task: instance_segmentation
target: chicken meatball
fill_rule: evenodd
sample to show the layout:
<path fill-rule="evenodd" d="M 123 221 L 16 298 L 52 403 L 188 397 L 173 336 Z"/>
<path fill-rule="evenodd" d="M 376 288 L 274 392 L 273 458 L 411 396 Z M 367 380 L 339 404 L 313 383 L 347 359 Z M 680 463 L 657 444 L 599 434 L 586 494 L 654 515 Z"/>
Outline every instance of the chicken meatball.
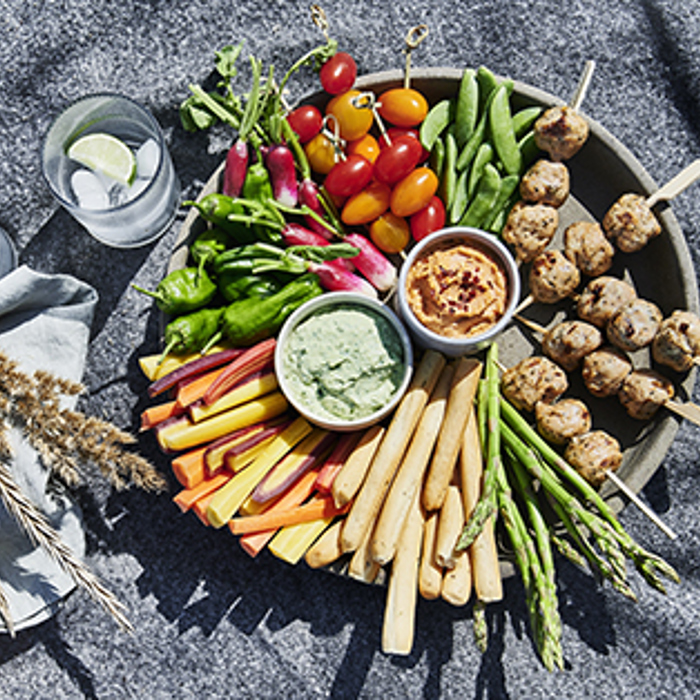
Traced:
<path fill-rule="evenodd" d="M 606 326 L 609 320 L 619 308 L 636 298 L 636 293 L 633 287 L 624 281 L 608 276 L 602 276 L 591 280 L 581 294 L 577 303 L 577 312 L 579 317 L 601 328 Z"/>
<path fill-rule="evenodd" d="M 533 259 L 529 275 L 529 286 L 532 297 L 539 302 L 549 304 L 554 304 L 573 294 L 580 282 L 580 274 L 578 268 L 559 250 L 549 250 L 541 253 Z"/>
<path fill-rule="evenodd" d="M 603 343 L 603 336 L 600 330 L 591 324 L 579 320 L 563 321 L 556 325 L 545 334 L 542 341 L 542 349 L 544 354 L 567 371 L 572 371 L 577 368 L 582 358 L 597 349 Z"/>
<path fill-rule="evenodd" d="M 557 208 L 543 204 L 530 204 L 521 201 L 515 204 L 508 216 L 502 234 L 503 239 L 514 248 L 516 258 L 520 262 L 529 262 L 545 249 L 555 235 L 559 220 Z"/>
<path fill-rule="evenodd" d="M 609 270 L 613 263 L 614 247 L 606 237 L 599 223 L 582 221 L 574 223 L 567 227 L 564 233 L 564 248 L 566 256 L 573 262 L 584 275 L 595 277 L 602 275 Z"/>
<path fill-rule="evenodd" d="M 568 381 L 565 372 L 557 365 L 545 357 L 536 356 L 524 359 L 504 372 L 501 381 L 501 387 L 504 397 L 520 410 L 532 411 L 539 400 L 550 404 L 568 390 Z"/>
<path fill-rule="evenodd" d="M 700 318 L 691 312 L 678 310 L 673 312 L 671 316 L 662 321 L 652 344 L 652 353 L 655 361 L 679 372 L 686 372 L 693 366 L 696 357 L 700 356 Z"/>
<path fill-rule="evenodd" d="M 619 442 L 613 437 L 601 430 L 595 430 L 573 438 L 565 450 L 564 457 L 590 484 L 597 488 L 604 482 L 608 471 L 616 471 L 622 462 L 623 457 Z"/>
<path fill-rule="evenodd" d="M 568 168 L 562 162 L 554 162 L 544 159 L 540 159 L 534 163 L 523 176 L 520 183 L 520 196 L 526 201 L 532 203 L 542 203 L 556 207 L 560 207 L 569 195 L 570 187 L 570 180 Z"/>
<path fill-rule="evenodd" d="M 609 321 L 606 330 L 608 339 L 612 344 L 626 352 L 632 352 L 648 345 L 653 341 L 663 317 L 659 308 L 652 302 L 638 298 L 626 304 L 615 312 Z"/>
<path fill-rule="evenodd" d="M 587 432 L 591 429 L 591 414 L 586 404 L 577 399 L 568 398 L 560 400 L 553 404 L 538 402 L 535 407 L 535 413 L 538 431 L 547 441 L 557 444 L 564 444 L 574 437 Z"/>
<path fill-rule="evenodd" d="M 627 355 L 617 348 L 610 346 L 606 346 L 592 352 L 583 359 L 582 366 L 582 378 L 586 387 L 591 394 L 600 398 L 605 398 L 616 394 L 627 376 L 633 370 L 633 366 Z"/>
<path fill-rule="evenodd" d="M 668 402 L 674 395 L 673 384 L 659 373 L 650 369 L 638 369 L 630 373 L 625 379 L 618 393 L 619 400 L 631 417 L 640 420 L 648 420 L 655 414 L 657 410 Z"/>
<path fill-rule="evenodd" d="M 535 141 L 538 147 L 549 154 L 551 160 L 556 161 L 566 160 L 574 156 L 586 142 L 589 132 L 589 127 L 587 122 L 579 113 L 567 106 L 555 106 L 545 111 L 537 120 L 534 125 Z"/>
<path fill-rule="evenodd" d="M 618 249 L 627 253 L 639 251 L 653 238 L 661 234 L 661 226 L 646 202 L 644 197 L 634 194 L 625 194 L 616 201 L 604 216 L 603 227 L 608 238 L 612 240 Z"/>

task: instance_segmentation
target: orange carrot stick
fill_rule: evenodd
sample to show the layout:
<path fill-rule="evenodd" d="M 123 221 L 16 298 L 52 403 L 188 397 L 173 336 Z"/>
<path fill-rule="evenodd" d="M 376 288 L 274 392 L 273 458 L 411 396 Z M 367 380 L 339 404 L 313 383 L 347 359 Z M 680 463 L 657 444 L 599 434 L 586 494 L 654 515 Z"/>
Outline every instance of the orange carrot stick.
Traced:
<path fill-rule="evenodd" d="M 222 472 L 212 477 L 206 478 L 196 486 L 191 489 L 184 489 L 174 496 L 173 500 L 183 512 L 189 510 L 198 500 L 215 492 L 229 481 L 233 475 L 229 472 Z"/>
<path fill-rule="evenodd" d="M 179 483 L 186 489 L 190 489 L 202 482 L 205 477 L 205 463 L 204 459 L 207 446 L 180 455 L 173 459 L 171 463 L 172 470 Z"/>
<path fill-rule="evenodd" d="M 168 419 L 182 414 L 184 411 L 174 400 L 168 402 L 152 406 L 144 410 L 141 414 L 141 423 L 140 430 L 145 431 L 150 429 Z"/>
<path fill-rule="evenodd" d="M 211 385 L 225 370 L 226 366 L 212 370 L 183 383 L 177 388 L 177 404 L 183 408 L 187 407 L 203 397 L 206 392 Z"/>
<path fill-rule="evenodd" d="M 256 515 L 233 518 L 229 521 L 229 528 L 233 534 L 242 534 L 295 525 L 338 515 L 345 513 L 349 510 L 349 504 L 339 509 L 335 504 L 332 497 L 316 497 L 306 504 L 291 508 L 269 511 Z"/>
<path fill-rule="evenodd" d="M 210 501 L 214 494 L 209 494 L 195 502 L 191 509 L 205 526 L 209 526 L 210 524 L 206 514 L 206 510 Z"/>
<path fill-rule="evenodd" d="M 299 506 L 310 496 L 314 489 L 314 484 L 319 471 L 312 469 L 304 475 L 276 500 L 270 503 L 259 506 L 261 513 L 285 510 Z M 255 557 L 265 546 L 278 530 L 274 529 L 242 535 L 239 540 L 240 545 L 251 557 Z"/>

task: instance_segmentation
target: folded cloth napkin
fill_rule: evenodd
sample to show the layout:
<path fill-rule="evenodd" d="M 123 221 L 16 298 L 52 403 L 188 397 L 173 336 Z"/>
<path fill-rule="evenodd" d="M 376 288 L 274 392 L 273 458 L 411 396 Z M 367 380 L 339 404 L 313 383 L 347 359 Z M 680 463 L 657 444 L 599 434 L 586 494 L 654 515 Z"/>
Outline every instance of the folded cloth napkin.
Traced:
<path fill-rule="evenodd" d="M 28 373 L 42 369 L 69 380 L 80 381 L 83 374 L 91 324 L 98 295 L 92 287 L 68 275 L 45 275 L 22 266 L 0 279 L 0 350 L 19 364 L 20 369 Z M 75 586 L 72 578 L 40 547 L 31 542 L 0 501 L 0 584 L 7 598 L 15 629 L 19 630 L 40 623 L 54 614 L 60 602 Z M 10 468 L 23 493 L 46 515 L 65 543 L 80 557 L 84 555 L 85 543 L 81 517 L 77 505 L 64 493 L 60 498 L 46 493 L 48 475 L 34 450 L 17 430 L 12 429 L 9 433 L 13 456 Z M 72 396 L 65 405 L 75 404 L 76 399 Z M 0 631 L 5 631 L 0 619 Z"/>

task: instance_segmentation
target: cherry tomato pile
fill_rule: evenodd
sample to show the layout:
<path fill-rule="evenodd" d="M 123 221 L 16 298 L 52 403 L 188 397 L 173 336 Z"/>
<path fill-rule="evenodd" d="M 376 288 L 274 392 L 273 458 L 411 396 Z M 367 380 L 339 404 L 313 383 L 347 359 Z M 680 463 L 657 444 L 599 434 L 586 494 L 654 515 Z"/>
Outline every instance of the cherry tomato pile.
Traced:
<path fill-rule="evenodd" d="M 311 169 L 324 179 L 323 186 L 339 210 L 342 222 L 348 226 L 365 226 L 372 241 L 383 252 L 393 254 L 402 252 L 412 238 L 417 241 L 445 225 L 445 206 L 438 195 L 439 177 L 427 165 L 429 154 L 420 142 L 419 129 L 428 112 L 428 102 L 420 92 L 410 87 L 392 88 L 377 96 L 354 88 L 357 72 L 355 61 L 346 53 L 338 52 L 322 66 L 319 76 L 323 90 L 330 96 L 323 113 L 314 105 L 303 105 L 292 111 L 287 118 L 304 149 Z"/>

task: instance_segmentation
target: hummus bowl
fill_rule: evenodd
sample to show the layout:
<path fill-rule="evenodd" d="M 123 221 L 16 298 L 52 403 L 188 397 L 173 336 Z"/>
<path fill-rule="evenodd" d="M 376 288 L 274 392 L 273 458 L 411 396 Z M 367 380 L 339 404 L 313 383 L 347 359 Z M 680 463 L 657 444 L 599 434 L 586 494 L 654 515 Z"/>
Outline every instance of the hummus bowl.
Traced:
<path fill-rule="evenodd" d="M 489 345 L 510 323 L 520 298 L 520 276 L 515 260 L 508 250 L 494 235 L 473 228 L 457 226 L 443 229 L 428 236 L 412 248 L 401 268 L 396 295 L 399 314 L 417 345 L 436 350 L 452 357 L 479 352 Z"/>
<path fill-rule="evenodd" d="M 392 412 L 405 393 L 412 375 L 413 353 L 409 336 L 396 315 L 384 304 L 364 295 L 348 292 L 325 293 L 309 301 L 294 312 L 286 321 L 279 334 L 275 352 L 275 369 L 280 388 L 291 405 L 310 422 L 327 429 L 346 432 L 366 428 L 380 421 Z"/>

